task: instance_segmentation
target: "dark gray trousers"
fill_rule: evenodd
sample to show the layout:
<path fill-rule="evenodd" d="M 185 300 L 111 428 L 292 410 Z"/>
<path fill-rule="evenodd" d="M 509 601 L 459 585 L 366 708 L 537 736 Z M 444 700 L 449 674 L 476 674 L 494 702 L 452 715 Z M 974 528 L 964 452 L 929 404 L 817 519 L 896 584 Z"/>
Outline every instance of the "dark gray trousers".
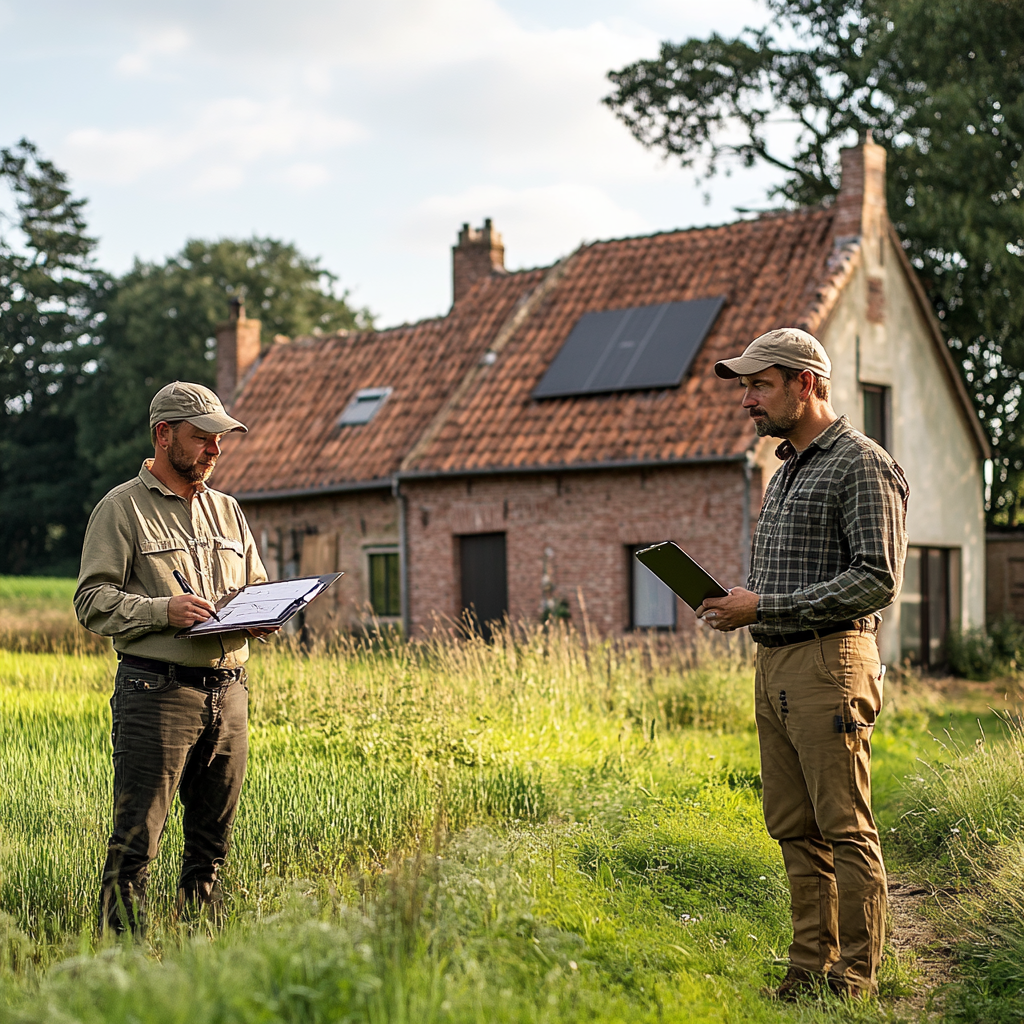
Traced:
<path fill-rule="evenodd" d="M 207 689 L 179 684 L 171 678 L 119 665 L 111 705 L 114 778 L 113 799 L 113 827 L 102 875 L 99 927 L 140 932 L 145 928 L 145 904 L 150 862 L 156 855 L 176 791 L 183 808 L 184 847 L 179 884 L 179 905 L 213 904 L 215 911 L 221 899 L 218 873 L 225 860 L 247 761 L 248 690 L 244 668 L 222 685 Z"/>

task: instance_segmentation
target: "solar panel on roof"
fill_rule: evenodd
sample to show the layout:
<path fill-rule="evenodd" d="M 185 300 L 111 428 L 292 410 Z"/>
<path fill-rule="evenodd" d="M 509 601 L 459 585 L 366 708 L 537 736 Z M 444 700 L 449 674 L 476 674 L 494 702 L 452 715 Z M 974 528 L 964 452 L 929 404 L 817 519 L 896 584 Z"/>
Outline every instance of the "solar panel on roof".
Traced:
<path fill-rule="evenodd" d="M 584 314 L 575 324 L 565 342 L 532 394 L 534 399 L 678 386 L 722 307 L 725 297 L 711 298 Z"/>

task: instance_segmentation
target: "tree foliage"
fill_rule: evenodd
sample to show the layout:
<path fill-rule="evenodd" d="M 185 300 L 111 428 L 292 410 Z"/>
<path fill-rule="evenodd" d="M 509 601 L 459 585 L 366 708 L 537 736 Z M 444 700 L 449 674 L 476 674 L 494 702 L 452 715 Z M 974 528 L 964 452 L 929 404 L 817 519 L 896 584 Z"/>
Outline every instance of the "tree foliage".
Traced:
<path fill-rule="evenodd" d="M 74 394 L 90 366 L 99 319 L 95 313 L 108 281 L 93 265 L 94 240 L 87 234 L 83 200 L 72 197 L 65 174 L 40 156 L 32 144 L 23 139 L 16 147 L 0 150 L 0 181 L 5 182 L 14 201 L 14 213 L 0 235 L 0 384 L 4 405 L 0 426 L 0 572 L 75 571 L 84 526 L 86 477 L 75 450 Z"/>
<path fill-rule="evenodd" d="M 763 30 L 748 29 L 732 40 L 717 36 L 663 44 L 659 56 L 610 73 L 615 89 L 605 100 L 640 141 L 708 177 L 736 165 L 770 164 L 784 173 L 771 195 L 793 204 L 828 202 L 839 186 L 838 148 L 868 128 L 889 150 L 889 210 L 913 264 L 920 273 L 993 444 L 997 472 L 989 514 L 996 523 L 1024 521 L 1024 424 L 1020 390 L 1024 374 L 1024 81 L 1024 0 L 766 0 L 773 22 Z"/>
<path fill-rule="evenodd" d="M 0 224 L 0 384 L 4 403 L 0 420 L 0 574 L 75 574 L 89 510 L 108 489 L 137 473 L 141 460 L 151 453 L 147 411 L 154 392 L 173 379 L 215 384 L 215 327 L 228 318 L 230 299 L 244 299 L 249 316 L 261 319 L 263 338 L 373 327 L 368 311 L 352 309 L 332 274 L 288 243 L 264 238 L 187 242 L 180 253 L 162 262 L 139 262 L 120 279 L 97 269 L 85 218 L 85 200 L 73 197 L 66 175 L 25 139 L 10 149 L 0 149 L 0 183 L 13 199 L 13 214 Z"/>
<path fill-rule="evenodd" d="M 336 278 L 290 244 L 262 237 L 245 240 L 187 241 L 181 252 L 161 263 L 139 262 L 112 287 L 104 302 L 105 319 L 94 377 L 77 398 L 79 448 L 90 469 L 89 497 L 93 503 L 113 486 L 137 472 L 142 459 L 151 453 L 147 410 L 153 393 L 169 381 L 184 379 L 215 386 L 215 326 L 228 319 L 229 299 L 240 298 L 246 302 L 247 316 L 260 318 L 262 339 L 268 344 L 275 334 L 295 335 L 372 327 L 372 317 L 364 310 L 353 310 L 336 290 Z"/>

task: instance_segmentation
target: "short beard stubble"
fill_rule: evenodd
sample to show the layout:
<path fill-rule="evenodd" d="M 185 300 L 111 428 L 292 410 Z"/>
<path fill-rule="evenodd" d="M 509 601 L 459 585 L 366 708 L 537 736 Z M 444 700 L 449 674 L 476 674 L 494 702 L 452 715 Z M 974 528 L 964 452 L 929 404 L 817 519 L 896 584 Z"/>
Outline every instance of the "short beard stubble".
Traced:
<path fill-rule="evenodd" d="M 762 418 L 755 419 L 755 430 L 758 436 L 767 436 L 787 438 L 799 423 L 803 413 L 805 404 L 791 394 L 789 382 L 784 385 L 784 393 L 787 399 L 785 408 L 774 418 L 767 415 L 763 409 L 756 407 L 750 412 L 762 414 Z"/>
<path fill-rule="evenodd" d="M 168 450 L 168 460 L 176 472 L 191 485 L 204 482 L 212 473 L 216 463 L 215 457 L 207 463 L 202 463 L 197 459 L 190 462 L 187 454 L 177 438 L 176 433 Z"/>

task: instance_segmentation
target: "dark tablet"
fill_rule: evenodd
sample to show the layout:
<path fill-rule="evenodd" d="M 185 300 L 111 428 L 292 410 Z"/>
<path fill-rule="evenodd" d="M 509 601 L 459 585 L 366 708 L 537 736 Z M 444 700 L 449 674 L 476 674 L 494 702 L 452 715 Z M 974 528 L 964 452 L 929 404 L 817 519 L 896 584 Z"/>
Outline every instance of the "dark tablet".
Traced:
<path fill-rule="evenodd" d="M 728 591 L 675 543 L 668 540 L 636 552 L 636 558 L 656 575 L 695 611 L 706 598 L 727 596 Z"/>

